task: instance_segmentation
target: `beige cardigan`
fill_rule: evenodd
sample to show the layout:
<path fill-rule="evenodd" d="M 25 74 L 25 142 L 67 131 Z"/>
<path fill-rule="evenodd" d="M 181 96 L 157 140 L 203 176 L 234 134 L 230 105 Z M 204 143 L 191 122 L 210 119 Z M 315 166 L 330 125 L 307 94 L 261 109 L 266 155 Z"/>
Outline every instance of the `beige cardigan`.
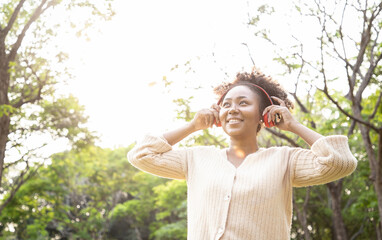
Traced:
<path fill-rule="evenodd" d="M 357 161 L 349 150 L 347 136 L 332 136 L 320 138 L 312 145 L 311 150 L 298 148 L 282 147 L 261 148 L 256 152 L 247 156 L 243 163 L 237 169 L 227 160 L 226 149 L 219 149 L 211 146 L 173 149 L 163 137 L 147 136 L 128 153 L 128 158 L 131 164 L 144 171 L 162 177 L 176 179 L 186 179 L 188 188 L 188 240 L 211 240 L 215 239 L 230 240 L 263 240 L 290 239 L 290 233 L 292 217 L 292 187 L 298 187 L 328 183 L 351 174 L 357 166 Z"/>

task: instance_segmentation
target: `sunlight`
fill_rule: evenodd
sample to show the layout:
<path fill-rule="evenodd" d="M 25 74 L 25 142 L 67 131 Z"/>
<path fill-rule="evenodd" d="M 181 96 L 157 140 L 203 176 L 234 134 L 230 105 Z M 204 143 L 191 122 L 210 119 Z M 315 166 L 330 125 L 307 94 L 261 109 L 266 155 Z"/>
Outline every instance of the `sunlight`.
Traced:
<path fill-rule="evenodd" d="M 255 60 L 259 67 L 272 69 L 272 73 L 277 68 L 271 64 L 273 57 L 265 47 L 256 44 L 251 33 L 246 24 L 248 20 L 248 6 L 246 1 L 212 1 L 206 4 L 203 0 L 187 4 L 167 0 L 159 2 L 155 1 L 142 1 L 138 2 L 124 1 L 116 1 L 116 15 L 110 22 L 104 23 L 100 33 L 93 32 L 90 42 L 83 39 L 65 39 L 64 50 L 68 51 L 70 56 L 69 64 L 74 70 L 75 80 L 68 85 L 70 92 L 74 93 L 86 107 L 86 112 L 90 117 L 88 125 L 101 134 L 101 145 L 107 147 L 129 144 L 144 132 L 161 132 L 173 126 L 175 115 L 172 100 L 178 97 L 195 96 L 195 110 L 210 106 L 216 100 L 211 88 L 223 81 L 231 81 L 238 71 L 251 71 L 252 65 L 247 48 L 241 43 L 248 43 L 251 50 L 256 52 Z M 164 76 L 174 83 L 171 92 L 166 92 L 161 82 Z M 192 83 L 197 82 L 201 88 L 196 91 L 189 91 L 190 84 L 186 85 L 184 79 Z M 188 72 L 185 64 L 191 60 L 196 73 Z M 219 12 L 215 9 L 219 4 Z M 177 64 L 179 67 L 171 71 Z M 175 6 L 178 11 L 173 11 Z M 228 79 L 224 72 L 228 74 Z"/>
<path fill-rule="evenodd" d="M 237 149 L 237 146 L 234 146 L 235 153 L 237 157 L 241 158 L 245 158 L 245 152 L 243 150 Z"/>

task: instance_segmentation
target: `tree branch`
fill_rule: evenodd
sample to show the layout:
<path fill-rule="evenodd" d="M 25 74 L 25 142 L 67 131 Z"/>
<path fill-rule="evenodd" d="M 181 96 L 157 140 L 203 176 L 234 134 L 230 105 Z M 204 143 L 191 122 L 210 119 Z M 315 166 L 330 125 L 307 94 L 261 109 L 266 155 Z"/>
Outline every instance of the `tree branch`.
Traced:
<path fill-rule="evenodd" d="M 377 112 L 379 106 L 381 102 L 382 95 L 382 91 L 381 91 L 377 101 L 373 112 L 368 118 L 370 120 L 374 118 Z"/>
<path fill-rule="evenodd" d="M 301 108 L 302 112 L 307 113 L 309 113 L 308 109 L 305 107 L 297 96 L 295 92 L 294 93 L 290 93 L 294 98 L 299 107 Z"/>
<path fill-rule="evenodd" d="M 210 131 L 203 131 L 203 133 L 207 135 L 209 138 L 210 139 L 212 139 L 212 143 L 222 148 L 223 148 L 227 147 L 215 138 L 217 137 L 211 135 L 209 132 Z"/>
<path fill-rule="evenodd" d="M 248 51 L 249 56 L 252 62 L 253 66 L 255 66 L 255 63 L 250 51 L 249 47 L 248 47 L 247 43 L 242 43 L 242 45 L 246 46 L 246 47 Z"/>
<path fill-rule="evenodd" d="M 294 98 L 299 107 L 300 107 L 301 111 L 307 114 L 309 113 L 308 109 L 305 107 L 297 96 L 296 93 L 290 93 Z M 310 121 L 311 127 L 315 129 L 316 127 L 316 125 L 314 121 L 312 120 Z"/>
<path fill-rule="evenodd" d="M 33 97 L 26 100 L 25 100 L 22 98 L 20 98 L 20 100 L 14 104 L 13 103 L 12 107 L 16 108 L 20 108 L 23 105 L 27 103 L 32 103 L 34 102 L 42 99 L 41 95 L 42 89 L 44 85 L 43 84 L 39 84 L 38 90 L 37 94 Z"/>
<path fill-rule="evenodd" d="M 342 30 L 342 26 L 340 26 L 339 30 L 341 39 L 344 56 L 341 55 L 337 49 L 334 41 L 329 35 L 327 31 L 325 30 L 326 37 L 327 37 L 330 43 L 332 43 L 332 48 L 335 53 L 336 53 L 338 58 L 342 60 L 345 64 L 345 67 L 347 79 L 349 87 L 349 92 L 350 98 L 353 102 L 354 96 L 354 87 L 351 83 L 351 79 L 349 71 L 349 68 L 354 71 L 354 67 L 349 61 L 347 57 L 346 51 L 344 46 L 344 42 Z M 360 71 L 359 74 L 361 75 Z M 332 56 L 333 58 L 335 57 L 333 56 Z"/>
<path fill-rule="evenodd" d="M 18 4 L 13 12 L 11 17 L 6 27 L 1 31 L 2 37 L 4 40 L 5 38 L 12 27 L 17 18 L 18 15 L 25 1 L 26 0 L 21 0 Z"/>
<path fill-rule="evenodd" d="M 25 160 L 25 157 L 29 155 L 30 153 L 42 148 L 46 146 L 47 144 L 48 143 L 44 143 L 44 144 L 38 147 L 31 149 L 29 149 L 26 153 L 21 156 L 21 158 L 15 161 L 4 165 L 4 169 L 8 168 L 14 165 L 15 165 L 20 162 L 23 161 L 27 162 L 29 160 Z"/>
<path fill-rule="evenodd" d="M 21 45 L 22 41 L 24 38 L 26 33 L 33 22 L 37 20 L 42 13 L 49 8 L 50 5 L 49 5 L 45 8 L 43 8 L 46 3 L 49 0 L 43 0 L 40 5 L 36 8 L 31 17 L 26 24 L 21 32 L 18 36 L 16 42 L 13 44 L 9 54 L 8 55 L 8 62 L 11 62 L 15 60 L 16 54 L 18 50 Z"/>
<path fill-rule="evenodd" d="M 348 117 L 359 123 L 360 123 L 372 129 L 377 132 L 380 130 L 375 126 L 373 125 L 369 122 L 367 122 L 361 119 L 359 119 L 354 116 L 353 116 L 347 112 L 340 106 L 338 102 L 333 99 L 329 94 L 326 87 L 326 89 L 322 89 L 318 88 L 317 89 L 323 92 L 328 98 L 333 103 L 334 103 L 339 110 Z"/>
<path fill-rule="evenodd" d="M 358 72 L 363 61 L 363 58 L 367 47 L 371 37 L 371 26 L 372 28 L 371 22 L 367 27 L 366 29 L 364 28 L 361 36 L 360 49 L 357 56 L 356 63 L 354 64 L 354 68 L 352 76 L 351 75 L 350 86 L 348 87 L 354 88 L 355 85 L 357 72 Z"/>
<path fill-rule="evenodd" d="M 307 209 L 310 196 L 311 186 L 310 186 L 306 188 L 306 194 L 304 203 L 303 208 L 306 210 Z"/>
<path fill-rule="evenodd" d="M 368 20 L 367 17 L 366 13 L 367 9 L 367 5 L 363 11 L 364 15 L 364 24 L 360 45 L 360 50 L 358 54 L 356 62 L 354 66 L 353 74 L 351 78 L 351 85 L 354 87 L 356 79 L 356 75 L 363 61 L 363 57 L 365 53 L 367 47 L 370 41 L 371 37 L 371 30 L 373 26 L 373 22 L 377 16 L 378 16 L 382 9 L 382 3 L 380 3 L 376 9 L 372 12 L 372 16 Z M 367 85 L 361 87 L 365 87 L 364 88 L 359 87 L 361 88 L 357 91 L 356 98 L 360 98 L 364 89 L 367 86 L 369 80 L 367 76 L 366 75 L 361 85 Z M 380 60 L 382 56 L 382 53 L 378 58 L 375 64 L 372 63 L 373 59 L 371 59 L 371 64 L 369 65 L 373 66 L 376 66 L 377 64 Z M 365 28 L 365 24 L 368 22 L 366 30 Z M 373 72 L 375 67 L 372 68 L 371 74 Z M 370 71 L 370 67 L 368 72 L 369 73 Z"/>
<path fill-rule="evenodd" d="M 366 74 L 362 81 L 362 82 L 357 92 L 356 97 L 356 102 L 360 102 L 362 95 L 363 92 L 369 83 L 372 76 L 376 67 L 381 59 L 382 59 L 382 53 L 380 53 L 377 57 L 375 61 L 374 60 L 374 50 L 378 40 L 379 34 L 379 32 L 377 31 L 375 40 L 370 50 L 370 65 Z M 375 8 L 368 22 L 368 41 L 366 45 L 370 42 L 371 34 L 371 29 L 373 26 L 373 22 L 380 13 L 381 13 L 382 9 L 382 3 L 380 3 L 377 8 Z"/>
<path fill-rule="evenodd" d="M 318 19 L 322 25 L 322 32 L 320 40 L 321 42 L 320 46 L 321 58 L 321 69 L 320 71 L 323 77 L 324 83 L 324 89 L 322 89 L 316 88 L 319 90 L 323 92 L 328 98 L 328 99 L 332 101 L 340 111 L 350 118 L 366 126 L 367 126 L 377 132 L 379 131 L 377 127 L 373 125 L 369 122 L 367 122 L 361 119 L 359 119 L 353 116 L 344 110 L 330 95 L 328 91 L 327 80 L 324 67 L 324 54 L 323 56 L 324 48 L 324 41 L 323 36 L 326 31 L 325 25 L 326 21 L 326 20 L 325 16 L 323 22 L 321 22 L 321 20 L 317 15 Z M 363 55 L 366 49 L 367 44 L 370 38 L 370 31 L 371 27 L 372 26 L 368 25 L 368 31 L 367 33 L 363 32 L 362 35 L 361 45 L 361 49 L 363 48 L 363 53 L 360 49 L 359 55 L 358 53 L 357 61 L 354 67 L 353 73 L 350 84 L 352 84 L 348 87 L 350 87 L 354 86 L 355 82 L 355 78 L 358 71 L 363 60 Z M 353 102 L 354 105 L 357 102 Z M 368 35 L 368 37 L 366 36 L 364 35 Z M 325 11 L 324 14 L 326 15 Z M 363 46 L 362 44 L 363 41 Z"/>
<path fill-rule="evenodd" d="M 376 46 L 378 43 L 379 33 L 380 33 L 378 29 L 377 29 L 373 26 L 374 31 L 376 32 L 376 36 L 373 44 L 370 50 L 370 63 L 373 64 L 374 64 L 374 50 Z"/>
<path fill-rule="evenodd" d="M 309 240 L 313 239 L 312 238 L 310 232 L 308 228 L 307 217 L 307 208 L 309 200 L 311 187 L 307 187 L 306 190 L 305 199 L 303 205 L 302 210 L 300 210 L 295 200 L 295 197 L 293 197 L 293 210 L 294 208 L 296 212 L 296 216 L 300 223 L 302 227 L 304 233 L 304 239 Z"/>
<path fill-rule="evenodd" d="M 378 167 L 376 171 L 378 172 L 378 176 L 382 176 L 382 128 L 381 128 L 378 133 L 379 134 L 378 139 L 378 148 L 377 159 Z M 382 182 L 382 181 L 381 177 L 379 177 L 379 180 L 380 182 L 376 184 L 381 184 Z"/>
<path fill-rule="evenodd" d="M 340 37 L 342 45 L 342 50 L 344 54 L 344 56 L 343 61 L 345 62 L 345 66 L 347 77 L 348 82 L 349 86 L 349 93 L 351 100 L 354 100 L 354 87 L 351 83 L 351 79 L 349 71 L 349 67 L 352 67 L 350 68 L 354 69 L 354 65 L 353 67 L 349 62 L 347 57 L 345 45 L 344 38 L 342 30 L 344 17 L 347 5 L 348 5 L 347 0 L 346 1 L 343 10 L 341 18 L 341 22 L 339 28 Z M 333 46 L 335 50 L 336 53 L 337 51 L 333 43 Z M 338 54 L 339 56 L 339 53 Z"/>
<path fill-rule="evenodd" d="M 21 157 L 21 158 L 17 160 L 7 164 L 4 164 L 3 170 L 4 168 L 4 170 L 10 167 L 19 163 L 20 162 L 25 161 L 24 157 Z"/>
<path fill-rule="evenodd" d="M 301 57 L 300 58 L 301 62 L 301 66 L 299 71 L 297 77 L 295 84 L 294 96 L 295 95 L 297 98 L 296 92 L 297 94 L 298 85 L 300 78 L 302 74 L 305 63 L 305 60 Z M 299 56 L 302 56 L 304 55 L 304 50 L 302 42 L 296 37 L 292 35 L 293 38 L 300 43 L 300 53 L 295 55 Z"/>
<path fill-rule="evenodd" d="M 19 176 L 16 180 L 14 186 L 11 191 L 9 196 L 0 206 L 0 215 L 2 211 L 10 202 L 11 202 L 14 197 L 16 193 L 23 184 L 37 173 L 37 170 L 43 165 L 41 164 L 36 167 L 36 168 L 25 177 L 23 176 L 25 176 L 29 169 L 29 167 L 19 175 Z"/>
<path fill-rule="evenodd" d="M 272 129 L 268 128 L 266 128 L 267 131 L 280 138 L 285 140 L 291 144 L 292 146 L 297 147 L 302 147 L 298 144 L 292 139 L 287 136 L 284 134 L 280 132 L 278 132 Z"/>
<path fill-rule="evenodd" d="M 378 65 L 378 64 L 382 58 L 382 53 L 380 53 L 378 57 L 375 62 L 375 63 L 370 62 L 370 65 L 368 70 L 359 88 L 358 89 L 357 93 L 355 97 L 356 102 L 361 102 L 362 95 L 363 91 L 364 91 L 370 82 L 370 81 L 375 69 Z"/>
<path fill-rule="evenodd" d="M 364 223 L 366 222 L 367 218 L 367 217 L 366 215 L 363 219 L 360 229 L 354 234 L 352 235 L 354 236 L 351 236 L 350 240 L 352 240 L 356 239 L 359 235 L 363 233 Z"/>
<path fill-rule="evenodd" d="M 38 84 L 38 88 L 37 93 L 35 96 L 25 96 L 23 91 L 19 101 L 11 105 L 15 108 L 19 108 L 23 105 L 27 103 L 32 103 L 34 102 L 42 99 L 41 96 L 42 90 L 46 83 L 48 78 L 48 73 L 45 74 L 45 79 L 42 80 L 39 76 L 38 74 L 28 62 L 27 60 L 26 63 L 27 65 L 31 71 L 31 75 L 33 74 L 37 79 Z M 33 94 L 33 90 L 35 90 L 30 88 L 31 95 Z M 30 98 L 25 100 L 25 98 L 28 98 L 28 97 Z"/>
<path fill-rule="evenodd" d="M 348 138 L 352 135 L 354 130 L 356 126 L 356 121 L 352 120 L 351 123 L 350 127 L 347 134 Z"/>
<path fill-rule="evenodd" d="M 303 56 L 298 53 L 294 53 L 301 58 L 302 59 L 303 59 L 304 63 L 305 63 L 311 67 L 313 69 L 319 72 L 320 71 L 317 67 L 317 66 L 314 65 L 308 61 L 307 61 L 304 59 L 303 58 Z"/>

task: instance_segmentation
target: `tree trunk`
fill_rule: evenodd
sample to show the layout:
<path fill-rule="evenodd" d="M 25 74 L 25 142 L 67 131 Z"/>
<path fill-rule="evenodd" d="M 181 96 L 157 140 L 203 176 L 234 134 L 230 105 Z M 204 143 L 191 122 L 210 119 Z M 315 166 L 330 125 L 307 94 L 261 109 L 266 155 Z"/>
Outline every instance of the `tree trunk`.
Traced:
<path fill-rule="evenodd" d="M 376 230 L 377 240 L 382 240 L 382 239 L 381 226 L 380 228 L 381 225 L 379 221 L 376 225 Z"/>
<path fill-rule="evenodd" d="M 340 179 L 339 181 L 333 182 L 327 184 L 331 198 L 331 208 L 333 212 L 333 224 L 335 236 L 336 240 L 346 240 L 348 239 L 346 230 L 341 211 L 341 199 L 342 185 L 343 179 Z"/>
<path fill-rule="evenodd" d="M 308 204 L 310 196 L 310 193 L 311 187 L 307 187 L 306 189 L 306 193 L 304 203 L 301 210 L 298 207 L 297 203 L 296 203 L 294 197 L 293 200 L 293 208 L 296 212 L 297 219 L 301 225 L 304 232 L 304 239 L 307 240 L 311 240 L 312 238 L 310 232 L 308 228 L 307 213 Z"/>
<path fill-rule="evenodd" d="M 382 155 L 382 130 L 380 130 L 379 134 L 378 153 L 377 157 L 376 155 L 371 142 L 370 135 L 370 130 L 367 126 L 357 123 L 360 130 L 364 145 L 365 145 L 366 152 L 368 156 L 371 173 L 370 177 L 373 182 L 375 190 L 377 197 L 378 204 L 379 218 L 382 219 L 382 168 L 382 159 L 381 161 Z M 352 109 L 355 117 L 362 119 L 361 112 L 361 108 L 353 105 Z"/>
<path fill-rule="evenodd" d="M 6 145 L 8 140 L 9 126 L 10 123 L 9 118 L 8 116 L 4 116 L 0 118 L 0 188 L 2 185 L 3 172 L 5 155 Z"/>
<path fill-rule="evenodd" d="M 9 81 L 10 77 L 8 71 L 8 63 L 3 44 L 0 47 L 0 106 L 5 104 L 9 104 L 8 93 Z M 2 185 L 3 172 L 5 155 L 6 146 L 8 139 L 10 120 L 9 116 L 4 114 L 0 119 L 0 188 Z"/>
<path fill-rule="evenodd" d="M 377 159 L 375 166 L 378 168 L 374 171 L 376 172 L 376 176 L 374 184 L 375 185 L 375 189 L 377 196 L 378 204 L 378 208 L 379 212 L 380 220 L 379 224 L 377 224 L 379 232 L 381 232 L 381 228 L 382 224 L 381 225 L 382 217 L 382 130 L 380 130 L 379 133 L 378 152 L 378 161 Z"/>
<path fill-rule="evenodd" d="M 138 228 L 136 227 L 134 228 L 136 235 L 136 236 L 138 240 L 142 240 L 141 234 Z"/>
<path fill-rule="evenodd" d="M 304 232 L 304 239 L 306 240 L 310 240 L 312 239 L 308 228 L 307 217 L 306 209 L 303 208 L 302 210 L 298 209 L 298 207 L 296 203 L 294 202 L 293 203 L 295 212 L 296 210 L 296 215 L 298 220 L 301 225 Z"/>

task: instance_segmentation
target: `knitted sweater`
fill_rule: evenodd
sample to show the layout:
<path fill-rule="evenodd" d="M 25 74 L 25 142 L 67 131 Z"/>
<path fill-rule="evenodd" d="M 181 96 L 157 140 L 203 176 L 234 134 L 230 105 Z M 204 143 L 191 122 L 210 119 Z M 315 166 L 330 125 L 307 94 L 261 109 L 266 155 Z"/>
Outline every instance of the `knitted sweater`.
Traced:
<path fill-rule="evenodd" d="M 227 158 L 226 149 L 220 149 L 210 146 L 173 149 L 163 137 L 147 136 L 128 153 L 128 159 L 132 165 L 146 172 L 162 177 L 176 179 L 186 179 L 188 188 L 187 200 L 188 206 L 188 240 L 211 240 L 215 239 L 230 240 L 263 240 L 290 239 L 290 233 L 292 217 L 292 187 L 298 187 L 328 183 L 348 175 L 354 171 L 357 165 L 357 161 L 349 150 L 347 136 L 332 136 L 320 138 L 312 145 L 310 150 L 300 148 L 282 147 L 261 148 L 256 152 L 248 155 L 238 168 L 229 162 Z"/>

